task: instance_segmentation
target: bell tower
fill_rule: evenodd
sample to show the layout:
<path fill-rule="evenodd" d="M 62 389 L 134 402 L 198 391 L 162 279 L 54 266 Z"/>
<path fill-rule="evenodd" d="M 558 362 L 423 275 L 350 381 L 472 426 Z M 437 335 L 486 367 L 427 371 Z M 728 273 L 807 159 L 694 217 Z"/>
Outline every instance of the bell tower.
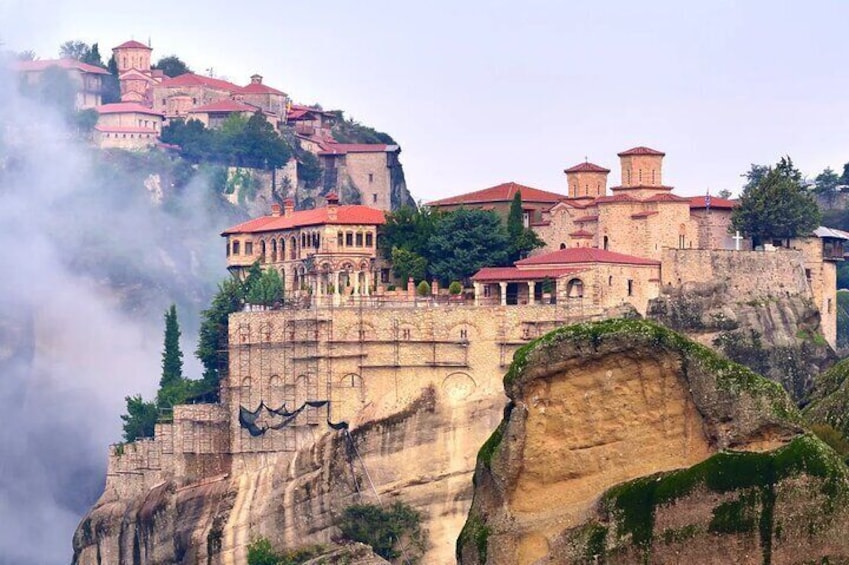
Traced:
<path fill-rule="evenodd" d="M 622 174 L 621 183 L 621 188 L 640 187 L 662 187 L 662 161 L 665 153 L 643 146 L 639 146 L 619 153 Z"/>
<path fill-rule="evenodd" d="M 586 161 L 564 170 L 567 178 L 568 196 L 570 199 L 597 198 L 606 194 L 607 184 L 607 177 L 610 170 Z"/>

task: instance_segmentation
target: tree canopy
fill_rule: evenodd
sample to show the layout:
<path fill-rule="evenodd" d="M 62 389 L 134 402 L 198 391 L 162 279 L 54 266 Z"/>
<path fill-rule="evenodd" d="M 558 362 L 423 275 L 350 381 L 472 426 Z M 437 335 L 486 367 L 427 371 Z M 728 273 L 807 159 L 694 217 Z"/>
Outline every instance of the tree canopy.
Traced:
<path fill-rule="evenodd" d="M 195 164 L 204 161 L 240 167 L 245 167 L 270 170 L 282 167 L 291 158 L 292 152 L 284 139 L 280 137 L 261 112 L 257 112 L 248 119 L 235 115 L 227 119 L 219 129 L 208 129 L 198 120 L 174 120 L 162 129 L 161 139 L 165 143 L 178 145 L 184 158 Z"/>
<path fill-rule="evenodd" d="M 821 218 L 820 212 L 814 200 L 801 184 L 802 174 L 794 167 L 791 159 L 787 157 L 781 159 L 773 168 L 754 165 L 746 176 L 749 180 L 742 193 L 739 206 L 733 210 L 731 230 L 738 230 L 747 236 L 752 238 L 756 245 L 771 239 L 785 239 L 808 234 L 819 225 Z"/>
<path fill-rule="evenodd" d="M 528 253 L 534 249 L 544 246 L 545 244 L 533 230 L 524 226 L 524 214 L 521 193 L 517 191 L 511 203 L 507 220 L 507 233 L 510 243 L 509 258 L 512 263 L 527 256 Z"/>
<path fill-rule="evenodd" d="M 95 43 L 90 46 L 85 42 L 77 40 L 70 40 L 61 44 L 59 51 L 61 57 L 75 59 L 84 63 L 105 68 L 99 49 L 98 43 Z"/>
<path fill-rule="evenodd" d="M 175 55 L 169 55 L 159 59 L 151 68 L 161 70 L 167 77 L 175 77 L 183 74 L 192 72 L 188 65 Z"/>
<path fill-rule="evenodd" d="M 462 208 L 447 214 L 440 220 L 438 230 L 428 239 L 429 269 L 432 275 L 445 282 L 467 278 L 484 266 L 500 266 L 509 263 L 510 242 L 505 229 L 500 219 L 494 212 Z"/>

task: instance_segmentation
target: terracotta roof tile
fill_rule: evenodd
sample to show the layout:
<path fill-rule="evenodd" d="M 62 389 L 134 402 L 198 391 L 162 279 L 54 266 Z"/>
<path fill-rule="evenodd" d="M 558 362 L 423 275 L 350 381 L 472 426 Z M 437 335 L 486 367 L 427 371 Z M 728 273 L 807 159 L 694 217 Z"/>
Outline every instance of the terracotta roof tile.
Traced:
<path fill-rule="evenodd" d="M 129 102 L 122 103 L 115 103 L 102 105 L 95 108 L 99 114 L 132 113 L 137 113 L 160 116 L 163 116 L 163 113 L 137 103 Z"/>
<path fill-rule="evenodd" d="M 285 96 L 285 93 L 281 91 L 261 83 L 251 83 L 241 88 L 237 91 L 238 93 L 249 94 L 270 94 L 281 95 Z"/>
<path fill-rule="evenodd" d="M 564 170 L 565 173 L 590 172 L 598 172 L 609 173 L 610 170 L 600 166 L 594 164 L 589 162 L 584 162 Z"/>
<path fill-rule="evenodd" d="M 674 187 L 666 185 L 648 185 L 639 184 L 635 185 L 625 186 L 620 185 L 611 187 L 611 191 L 625 191 L 646 189 L 662 191 L 671 191 Z"/>
<path fill-rule="evenodd" d="M 581 229 L 570 233 L 569 234 L 570 237 L 579 238 L 592 238 L 594 234 L 586 230 Z"/>
<path fill-rule="evenodd" d="M 598 215 L 588 215 L 586 216 L 582 216 L 575 219 L 574 222 L 579 223 L 589 222 L 593 222 L 598 221 Z"/>
<path fill-rule="evenodd" d="M 240 91 L 240 87 L 227 81 L 210 77 L 194 74 L 196 73 L 185 73 L 174 77 L 165 79 L 160 83 L 159 87 L 170 88 L 174 88 L 196 86 L 204 86 L 210 88 L 232 92 Z"/>
<path fill-rule="evenodd" d="M 476 274 L 472 276 L 472 280 L 479 282 L 524 281 L 533 280 L 538 280 L 548 278 L 557 278 L 561 276 L 573 273 L 579 272 L 583 269 L 577 268 L 532 269 L 523 270 L 515 267 L 486 267 L 479 270 Z"/>
<path fill-rule="evenodd" d="M 16 61 L 12 63 L 12 69 L 21 72 L 38 72 L 54 66 L 69 70 L 77 70 L 88 73 L 106 75 L 110 74 L 107 69 L 84 63 L 75 59 L 64 58 L 62 59 L 54 59 L 31 61 Z"/>
<path fill-rule="evenodd" d="M 630 217 L 633 219 L 645 219 L 652 216 L 656 215 L 659 213 L 656 211 L 642 211 L 644 212 L 639 212 L 631 215 Z"/>
<path fill-rule="evenodd" d="M 433 206 L 488 203 L 495 202 L 511 202 L 517 192 L 521 193 L 523 202 L 535 202 L 556 203 L 566 199 L 565 195 L 546 191 L 530 187 L 513 182 L 508 182 L 488 188 L 438 200 L 429 202 L 428 205 Z"/>
<path fill-rule="evenodd" d="M 690 198 L 678 196 L 670 193 L 661 193 L 659 194 L 655 194 L 649 197 L 643 199 L 644 202 L 689 202 Z"/>
<path fill-rule="evenodd" d="M 619 153 L 618 154 L 619 157 L 628 156 L 637 156 L 646 155 L 661 156 L 665 156 L 665 153 L 643 146 L 638 146 Z"/>
<path fill-rule="evenodd" d="M 327 207 L 298 211 L 286 216 L 264 216 L 250 220 L 224 230 L 221 235 L 244 233 L 257 233 L 290 229 L 307 226 L 327 224 L 336 225 L 362 224 L 371 225 L 381 225 L 385 222 L 384 211 L 360 205 L 345 205 L 337 207 L 336 220 L 330 221 Z"/>
<path fill-rule="evenodd" d="M 148 128 L 133 126 L 117 126 L 97 125 L 94 130 L 101 132 L 108 133 L 153 134 L 157 136 L 159 135 L 159 131 L 152 128 Z"/>
<path fill-rule="evenodd" d="M 129 41 L 125 42 L 118 46 L 112 49 L 131 48 L 141 48 L 152 51 L 152 48 L 138 41 L 134 40 Z"/>
<path fill-rule="evenodd" d="M 317 140 L 312 140 L 323 145 L 323 150 L 318 154 L 323 155 L 340 155 L 350 153 L 361 153 L 384 152 L 393 151 L 399 148 L 397 145 L 376 144 L 346 144 L 327 142 L 321 142 Z"/>
<path fill-rule="evenodd" d="M 559 265 L 589 263 L 607 263 L 641 265 L 660 265 L 659 261 L 617 253 L 612 251 L 593 248 L 568 248 L 532 257 L 516 262 L 515 265 L 520 266 L 547 265 Z"/>
<path fill-rule="evenodd" d="M 727 199 L 711 196 L 710 199 L 710 208 L 723 209 L 732 209 L 739 204 L 739 200 Z M 707 208 L 706 200 L 706 196 L 689 197 L 690 204 L 690 208 L 693 209 Z"/>
<path fill-rule="evenodd" d="M 611 196 L 604 196 L 596 198 L 593 202 L 596 204 L 600 203 L 623 202 L 638 202 L 641 200 L 628 194 L 615 194 Z"/>

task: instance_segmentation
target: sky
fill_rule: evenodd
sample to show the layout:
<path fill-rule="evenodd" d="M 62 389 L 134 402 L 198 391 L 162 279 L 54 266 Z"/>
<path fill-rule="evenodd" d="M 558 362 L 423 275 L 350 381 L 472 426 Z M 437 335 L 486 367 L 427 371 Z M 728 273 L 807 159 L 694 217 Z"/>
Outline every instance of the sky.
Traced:
<path fill-rule="evenodd" d="M 641 144 L 666 152 L 664 181 L 685 195 L 741 189 L 741 177 L 751 163 L 770 164 L 786 153 L 811 178 L 828 166 L 840 171 L 849 158 L 846 57 L 845 22 L 849 21 L 849 1 L 656 2 L 476 1 L 393 2 L 326 0 L 320 3 L 253 0 L 250 4 L 155 0 L 127 4 L 103 0 L 0 0 L 0 41 L 13 50 L 33 49 L 41 59 L 55 57 L 61 42 L 72 39 L 99 43 L 102 54 L 129 38 L 152 43 L 154 59 L 174 53 L 196 70 L 247 85 L 251 73 L 262 73 L 266 83 L 287 92 L 297 103 L 320 103 L 392 135 L 400 144 L 408 185 L 416 200 L 427 201 L 511 181 L 565 193 L 564 169 L 587 159 L 612 170 L 609 185 L 619 184 L 618 152 Z"/>

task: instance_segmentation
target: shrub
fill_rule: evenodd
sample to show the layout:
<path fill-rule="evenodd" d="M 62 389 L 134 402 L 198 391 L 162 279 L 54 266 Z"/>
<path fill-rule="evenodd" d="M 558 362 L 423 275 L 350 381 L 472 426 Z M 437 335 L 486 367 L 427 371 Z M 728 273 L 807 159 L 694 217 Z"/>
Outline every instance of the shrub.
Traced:
<path fill-rule="evenodd" d="M 422 519 L 421 514 L 409 506 L 397 501 L 388 510 L 375 505 L 359 504 L 350 506 L 345 509 L 338 524 L 345 538 L 370 545 L 377 554 L 386 559 L 393 559 L 401 555 L 401 547 L 406 548 L 404 552 L 407 559 L 414 559 L 422 554 L 426 546 L 426 540 L 420 526 Z"/>
<path fill-rule="evenodd" d="M 248 547 L 248 565 L 299 565 L 313 558 L 318 556 L 325 551 L 325 547 L 317 545 L 285 551 L 281 553 L 275 551 L 267 538 L 256 538 Z"/>
<path fill-rule="evenodd" d="M 431 294 L 431 288 L 428 282 L 423 280 L 419 283 L 417 287 L 417 291 L 418 295 L 425 297 Z"/>
<path fill-rule="evenodd" d="M 461 283 L 458 281 L 454 281 L 450 283 L 448 291 L 449 290 L 450 295 L 457 295 L 461 294 L 463 289 Z"/>

